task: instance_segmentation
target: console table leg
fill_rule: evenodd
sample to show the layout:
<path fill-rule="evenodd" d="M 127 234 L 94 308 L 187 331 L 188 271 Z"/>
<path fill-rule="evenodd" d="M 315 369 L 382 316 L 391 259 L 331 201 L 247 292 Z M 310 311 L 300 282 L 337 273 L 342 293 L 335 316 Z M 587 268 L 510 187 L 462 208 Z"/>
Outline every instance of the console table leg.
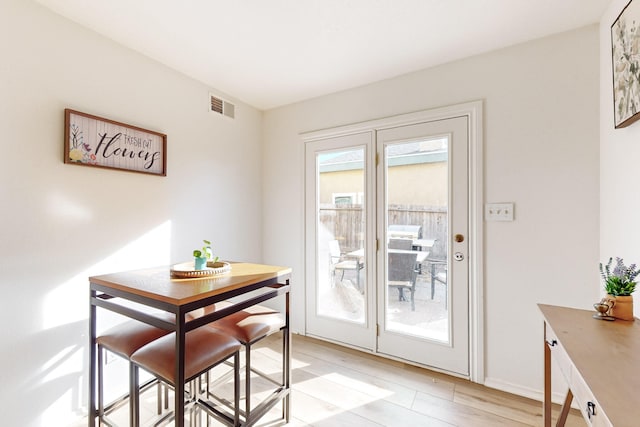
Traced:
<path fill-rule="evenodd" d="M 573 397 L 573 395 L 571 389 L 569 389 L 563 405 L 561 411 L 561 412 L 556 425 L 558 427 L 564 427 L 571 405 Z"/>
<path fill-rule="evenodd" d="M 543 410 L 543 427 L 551 427 L 551 411 L 552 407 L 551 396 L 551 351 L 547 343 L 546 336 L 546 322 L 545 325 L 544 350 L 544 387 Z"/>

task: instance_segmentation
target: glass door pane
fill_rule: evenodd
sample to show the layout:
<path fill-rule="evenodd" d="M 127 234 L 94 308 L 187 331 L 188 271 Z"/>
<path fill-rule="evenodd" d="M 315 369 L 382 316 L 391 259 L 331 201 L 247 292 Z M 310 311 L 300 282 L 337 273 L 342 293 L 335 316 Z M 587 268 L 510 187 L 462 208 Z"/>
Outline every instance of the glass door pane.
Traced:
<path fill-rule="evenodd" d="M 384 170 L 386 186 L 386 224 L 387 280 L 385 304 L 385 323 L 387 331 L 444 342 L 449 342 L 449 321 L 447 276 L 448 206 L 449 193 L 448 182 L 449 173 L 448 158 L 449 137 L 447 135 L 384 145 Z"/>
<path fill-rule="evenodd" d="M 365 148 L 320 152 L 316 153 L 316 176 L 318 200 L 317 209 L 317 256 L 316 265 L 318 266 L 316 294 L 317 302 L 317 315 L 337 319 L 360 323 L 365 323 L 365 303 L 366 285 L 365 252 L 364 248 L 366 224 L 365 209 L 365 171 L 364 166 Z"/>
<path fill-rule="evenodd" d="M 305 244 L 306 330 L 309 335 L 344 343 L 370 351 L 374 351 L 376 339 L 375 308 L 371 277 L 375 276 L 375 264 L 369 261 L 375 258 L 375 251 L 373 235 L 375 221 L 372 194 L 374 186 L 372 170 L 375 159 L 374 136 L 372 131 L 313 139 L 305 142 Z"/>

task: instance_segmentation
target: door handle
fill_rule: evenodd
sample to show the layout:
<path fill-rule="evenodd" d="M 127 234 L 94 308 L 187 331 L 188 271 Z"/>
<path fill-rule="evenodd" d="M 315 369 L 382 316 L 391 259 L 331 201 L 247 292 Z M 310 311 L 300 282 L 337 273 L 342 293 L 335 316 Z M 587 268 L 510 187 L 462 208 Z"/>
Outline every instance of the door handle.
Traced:
<path fill-rule="evenodd" d="M 588 402 L 587 403 L 587 412 L 589 420 L 591 420 L 592 416 L 595 416 L 596 414 L 596 410 L 595 403 L 590 401 Z"/>

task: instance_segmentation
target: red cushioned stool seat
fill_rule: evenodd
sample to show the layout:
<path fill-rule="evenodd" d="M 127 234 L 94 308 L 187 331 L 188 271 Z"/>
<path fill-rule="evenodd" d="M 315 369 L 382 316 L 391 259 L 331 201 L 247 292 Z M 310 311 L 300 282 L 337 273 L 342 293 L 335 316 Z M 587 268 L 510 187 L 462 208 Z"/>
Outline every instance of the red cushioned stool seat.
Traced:
<path fill-rule="evenodd" d="M 208 413 L 215 416 L 220 420 L 230 425 L 240 425 L 239 416 L 239 357 L 238 353 L 242 346 L 238 340 L 231 336 L 213 328 L 201 327 L 186 333 L 185 342 L 185 382 L 191 381 L 212 368 L 232 357 L 234 358 L 234 417 L 218 418 L 220 411 L 211 412 L 211 407 L 207 406 L 205 402 L 194 402 L 204 404 Z M 134 366 L 142 368 L 168 384 L 175 387 L 176 380 L 175 375 L 175 334 L 171 333 L 156 340 L 142 347 L 131 356 L 131 360 Z M 137 424 L 139 421 L 139 412 L 135 416 Z"/>
<path fill-rule="evenodd" d="M 262 339 L 270 335 L 283 329 L 285 325 L 283 315 L 278 311 L 259 305 L 255 305 L 211 323 L 208 327 L 220 330 L 231 335 L 241 342 L 245 348 L 245 421 L 250 425 L 257 420 L 251 418 L 251 378 L 252 372 L 271 382 L 275 382 L 267 375 L 260 372 L 251 366 L 251 346 Z M 284 383 L 285 367 L 283 358 L 283 372 L 282 383 L 276 383 L 280 388 Z M 204 309 L 204 314 L 210 313 L 212 309 L 208 307 Z"/>
<path fill-rule="evenodd" d="M 265 337 L 281 330 L 284 326 L 284 319 L 280 312 L 259 305 L 250 307 L 246 309 L 223 318 L 211 324 L 210 326 L 232 332 L 235 337 L 244 344 L 247 343 L 251 344 Z"/>
<path fill-rule="evenodd" d="M 120 399 L 105 408 L 104 401 L 104 375 L 103 371 L 104 363 L 104 350 L 107 350 L 123 358 L 129 362 L 129 384 L 130 424 L 134 425 L 133 417 L 138 401 L 134 399 L 138 394 L 138 386 L 137 375 L 133 375 L 133 368 L 130 362 L 131 355 L 137 350 L 147 344 L 169 333 L 170 332 L 135 320 L 130 320 L 109 329 L 96 338 L 98 349 L 98 414 L 100 422 L 106 422 L 105 418 L 110 411 L 118 406 L 118 404 L 124 402 L 125 398 Z M 173 321 L 173 315 L 162 315 L 161 319 Z M 158 412 L 161 410 L 159 405 Z"/>

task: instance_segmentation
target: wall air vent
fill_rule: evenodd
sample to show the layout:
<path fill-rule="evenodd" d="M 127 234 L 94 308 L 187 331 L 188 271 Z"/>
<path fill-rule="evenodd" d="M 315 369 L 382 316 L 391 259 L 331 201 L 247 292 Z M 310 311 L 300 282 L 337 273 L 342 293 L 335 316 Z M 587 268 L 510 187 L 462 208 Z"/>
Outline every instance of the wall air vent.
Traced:
<path fill-rule="evenodd" d="M 215 95 L 210 94 L 210 100 L 209 111 L 231 118 L 235 118 L 235 105 Z"/>

